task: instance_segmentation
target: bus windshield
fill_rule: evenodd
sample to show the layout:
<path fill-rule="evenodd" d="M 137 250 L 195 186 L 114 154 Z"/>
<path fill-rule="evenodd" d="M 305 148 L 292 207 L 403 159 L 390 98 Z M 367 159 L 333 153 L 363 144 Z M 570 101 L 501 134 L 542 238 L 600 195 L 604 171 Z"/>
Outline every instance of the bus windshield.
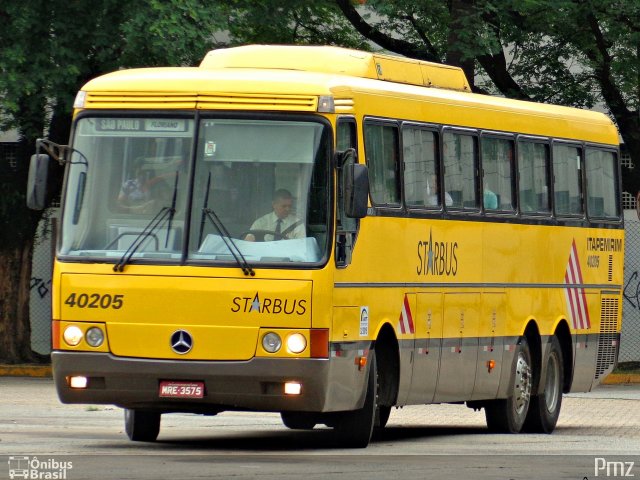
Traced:
<path fill-rule="evenodd" d="M 130 262 L 245 264 L 251 265 L 304 263 L 317 264 L 327 258 L 329 215 L 329 138 L 324 123 L 310 121 L 205 118 L 197 122 L 192 118 L 81 117 L 77 123 L 73 139 L 73 153 L 67 178 L 60 252 L 62 256 L 115 262 L 121 266 Z"/>

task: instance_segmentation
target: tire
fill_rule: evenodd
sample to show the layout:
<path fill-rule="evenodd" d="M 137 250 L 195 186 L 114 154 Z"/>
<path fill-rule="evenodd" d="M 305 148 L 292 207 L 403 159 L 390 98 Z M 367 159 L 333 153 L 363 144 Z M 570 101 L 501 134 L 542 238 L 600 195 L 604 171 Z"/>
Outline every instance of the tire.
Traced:
<path fill-rule="evenodd" d="M 128 437 L 131 441 L 153 442 L 157 439 L 160 428 L 161 413 L 152 411 L 129 409 L 125 409 L 125 430 Z"/>
<path fill-rule="evenodd" d="M 553 336 L 548 355 L 545 360 L 546 368 L 545 378 L 541 379 L 540 387 L 544 389 L 542 393 L 532 397 L 528 415 L 525 422 L 524 430 L 533 433 L 552 433 L 557 423 L 561 408 L 564 382 L 564 367 L 562 350 L 558 338 Z"/>
<path fill-rule="evenodd" d="M 391 410 L 391 406 L 378 406 L 376 412 L 374 428 L 378 429 L 384 429 L 389 419 Z"/>
<path fill-rule="evenodd" d="M 283 423 L 286 427 L 290 429 L 305 430 L 310 430 L 314 428 L 317 422 L 316 421 L 314 414 L 303 412 L 281 412 L 281 418 Z"/>
<path fill-rule="evenodd" d="M 370 441 L 372 434 L 375 421 L 377 404 L 377 368 L 375 356 L 375 352 L 372 352 L 368 376 L 366 397 L 362 408 L 354 411 L 344 412 L 338 416 L 334 430 L 338 437 L 338 441 L 342 446 L 352 448 L 366 448 Z"/>
<path fill-rule="evenodd" d="M 523 336 L 517 348 L 512 370 L 509 395 L 507 399 L 492 400 L 485 404 L 485 414 L 488 427 L 490 431 L 498 433 L 519 433 L 523 427 L 530 407 L 532 384 L 533 379 L 531 355 L 527 340 Z"/>

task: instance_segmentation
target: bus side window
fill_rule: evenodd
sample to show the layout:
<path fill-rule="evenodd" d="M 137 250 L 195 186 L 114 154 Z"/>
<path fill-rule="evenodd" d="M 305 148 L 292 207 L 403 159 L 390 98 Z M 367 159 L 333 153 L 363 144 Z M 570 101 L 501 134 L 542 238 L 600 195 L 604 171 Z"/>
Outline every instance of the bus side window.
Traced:
<path fill-rule="evenodd" d="M 350 263 L 359 225 L 359 220 L 347 216 L 344 211 L 343 182 L 342 169 L 338 169 L 337 206 L 336 255 L 335 253 L 336 264 L 340 267 L 345 267 Z M 357 152 L 357 131 L 355 119 L 348 117 L 339 119 L 336 128 L 336 151 L 344 151 L 353 147 Z"/>
<path fill-rule="evenodd" d="M 370 188 L 371 199 L 374 204 L 384 206 L 399 206 L 400 202 L 399 163 L 399 135 L 397 125 L 385 124 L 378 122 L 365 122 L 364 129 L 365 151 L 367 164 L 369 168 Z"/>
<path fill-rule="evenodd" d="M 351 118 L 342 118 L 337 122 L 336 139 L 336 150 L 343 151 L 352 148 L 357 149 L 357 133 L 355 120 Z"/>
<path fill-rule="evenodd" d="M 445 192 L 449 193 L 452 199 L 452 208 L 459 209 L 479 209 L 477 181 L 477 144 L 474 135 L 445 132 L 443 136 L 443 160 L 445 171 Z"/>
<path fill-rule="evenodd" d="M 404 126 L 402 130 L 403 148 L 405 201 L 408 207 L 440 207 L 442 203 L 442 198 L 437 188 L 440 183 L 437 164 L 436 136 L 434 132 L 414 126 Z"/>
<path fill-rule="evenodd" d="M 483 202 L 485 210 L 494 211 L 514 211 L 515 205 L 513 190 L 513 164 L 514 146 L 511 140 L 487 137 L 483 137 L 481 141 L 483 176 Z"/>
<path fill-rule="evenodd" d="M 549 150 L 548 145 L 543 143 L 525 141 L 519 140 L 518 145 L 519 190 L 520 200 L 520 209 L 523 214 L 550 214 L 550 209 L 549 195 L 550 187 L 549 183 L 550 175 Z"/>
<path fill-rule="evenodd" d="M 570 145 L 556 144 L 553 148 L 554 198 L 556 215 L 581 215 L 584 211 L 582 198 L 581 157 L 581 149 Z"/>
<path fill-rule="evenodd" d="M 593 148 L 587 148 L 585 154 L 585 164 L 587 180 L 587 200 L 588 212 L 590 217 L 613 219 L 619 219 L 620 215 L 620 205 L 617 199 L 621 197 L 618 193 L 618 184 L 615 153 Z"/>

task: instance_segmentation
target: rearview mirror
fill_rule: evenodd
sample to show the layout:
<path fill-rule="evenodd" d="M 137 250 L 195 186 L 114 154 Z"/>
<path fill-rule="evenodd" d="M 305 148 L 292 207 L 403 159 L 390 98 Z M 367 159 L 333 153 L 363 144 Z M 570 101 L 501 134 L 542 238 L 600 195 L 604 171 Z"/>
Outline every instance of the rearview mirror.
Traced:
<path fill-rule="evenodd" d="M 50 159 L 49 155 L 43 154 L 36 154 L 31 157 L 28 175 L 26 200 L 28 208 L 35 210 L 42 210 L 46 207 L 47 185 Z"/>
<path fill-rule="evenodd" d="M 368 169 L 365 165 L 349 163 L 344 166 L 344 211 L 347 216 L 353 218 L 363 218 L 367 215 L 369 187 L 368 174 Z"/>

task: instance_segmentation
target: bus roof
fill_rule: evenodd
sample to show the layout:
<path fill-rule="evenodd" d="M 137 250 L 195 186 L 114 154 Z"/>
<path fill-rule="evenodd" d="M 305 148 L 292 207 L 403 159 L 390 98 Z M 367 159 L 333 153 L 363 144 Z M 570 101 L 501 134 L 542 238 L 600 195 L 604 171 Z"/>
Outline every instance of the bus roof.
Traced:
<path fill-rule="evenodd" d="M 284 69 L 334 74 L 373 79 L 413 85 L 464 91 L 471 91 L 470 86 L 461 68 L 402 57 L 329 46 L 248 45 L 239 47 L 214 50 L 208 53 L 200 64 L 201 68 L 210 69 L 233 68 Z"/>
<path fill-rule="evenodd" d="M 253 110 L 317 112 L 318 96 L 334 96 L 336 113 L 369 115 L 493 130 L 504 130 L 533 135 L 552 136 L 618 145 L 618 135 L 612 121 L 604 114 L 592 111 L 470 93 L 462 70 L 452 67 L 334 47 L 278 46 L 255 45 L 211 51 L 198 67 L 150 68 L 117 71 L 97 78 L 87 83 L 82 90 L 87 92 L 86 108 L 151 109 L 178 109 Z M 438 87 L 425 86 L 430 74 L 433 79 L 439 78 Z"/>

